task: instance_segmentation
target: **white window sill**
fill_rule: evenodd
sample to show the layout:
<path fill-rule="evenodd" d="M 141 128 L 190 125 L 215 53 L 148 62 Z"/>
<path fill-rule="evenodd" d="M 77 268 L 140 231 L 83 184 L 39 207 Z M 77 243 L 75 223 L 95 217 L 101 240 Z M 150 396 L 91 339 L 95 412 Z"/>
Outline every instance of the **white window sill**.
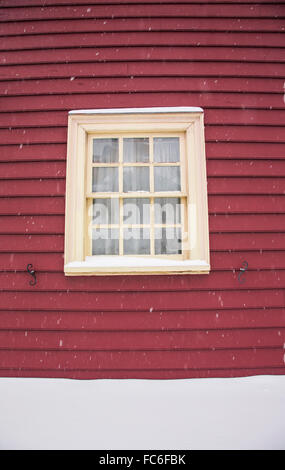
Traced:
<path fill-rule="evenodd" d="M 92 256 L 90 257 L 86 257 L 86 260 L 81 262 L 71 262 L 65 265 L 64 270 L 66 275 L 89 275 L 142 274 L 200 274 L 208 274 L 210 270 L 210 266 L 206 261 L 200 260 L 180 260 L 163 258 L 141 257 L 135 257 L 129 256 L 125 257 L 111 256 Z"/>

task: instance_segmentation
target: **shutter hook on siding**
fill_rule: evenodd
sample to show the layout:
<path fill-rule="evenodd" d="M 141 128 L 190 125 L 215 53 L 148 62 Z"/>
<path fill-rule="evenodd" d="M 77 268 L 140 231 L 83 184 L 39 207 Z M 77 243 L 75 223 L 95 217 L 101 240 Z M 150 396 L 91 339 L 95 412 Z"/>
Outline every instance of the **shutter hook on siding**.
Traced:
<path fill-rule="evenodd" d="M 36 277 L 36 273 L 34 269 L 33 270 L 33 266 L 32 264 L 28 264 L 27 267 L 27 271 L 33 278 L 33 280 L 30 280 L 29 284 L 32 286 L 34 286 L 35 285 L 37 281 Z"/>
<path fill-rule="evenodd" d="M 241 266 L 239 274 L 238 277 L 239 284 L 240 282 L 241 284 L 245 282 L 245 278 L 240 277 L 245 273 L 245 272 L 248 268 L 248 262 L 246 261 L 245 260 L 242 264 L 242 268 Z"/>

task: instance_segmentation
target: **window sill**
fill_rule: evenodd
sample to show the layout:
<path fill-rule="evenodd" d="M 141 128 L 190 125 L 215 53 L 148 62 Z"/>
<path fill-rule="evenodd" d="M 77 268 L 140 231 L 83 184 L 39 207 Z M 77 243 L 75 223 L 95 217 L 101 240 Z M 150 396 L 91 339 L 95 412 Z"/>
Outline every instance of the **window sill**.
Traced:
<path fill-rule="evenodd" d="M 108 275 L 135 274 L 139 275 L 148 274 L 208 274 L 210 270 L 210 266 L 206 261 L 200 260 L 181 260 L 161 258 L 143 257 L 135 257 L 129 256 L 124 258 L 115 256 L 93 256 L 87 257 L 85 261 L 79 262 L 74 261 L 69 263 L 64 266 L 64 271 L 66 276 L 79 275 Z"/>

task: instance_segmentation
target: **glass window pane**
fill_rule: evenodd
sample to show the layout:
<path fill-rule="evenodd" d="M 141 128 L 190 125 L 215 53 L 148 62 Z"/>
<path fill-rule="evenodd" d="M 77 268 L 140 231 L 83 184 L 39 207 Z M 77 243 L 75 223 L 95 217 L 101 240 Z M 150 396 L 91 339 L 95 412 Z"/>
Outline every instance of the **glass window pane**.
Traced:
<path fill-rule="evenodd" d="M 181 224 L 181 198 L 155 198 L 154 202 L 155 224 L 169 224 L 167 225 L 176 224 Z"/>
<path fill-rule="evenodd" d="M 93 229 L 92 234 L 92 255 L 119 255 L 119 229 Z"/>
<path fill-rule="evenodd" d="M 149 138 L 123 138 L 123 162 L 149 162 Z"/>
<path fill-rule="evenodd" d="M 93 199 L 93 224 L 119 224 L 119 199 L 117 198 L 103 199 Z"/>
<path fill-rule="evenodd" d="M 119 146 L 117 138 L 104 138 L 100 139 L 93 139 L 93 163 L 114 163 L 119 161 Z"/>
<path fill-rule="evenodd" d="M 118 167 L 93 167 L 92 176 L 92 192 L 118 192 L 119 187 L 118 180 Z"/>
<path fill-rule="evenodd" d="M 154 189 L 156 192 L 161 191 L 181 191 L 180 176 L 180 166 L 167 166 L 163 167 L 159 166 L 154 168 Z"/>
<path fill-rule="evenodd" d="M 179 137 L 157 137 L 153 139 L 154 145 L 154 162 L 163 162 L 167 163 L 172 162 L 180 162 L 179 141 Z"/>
<path fill-rule="evenodd" d="M 123 192 L 140 191 L 149 191 L 149 167 L 135 167 L 125 167 L 123 170 Z"/>
<path fill-rule="evenodd" d="M 181 233 L 181 229 L 176 227 L 169 227 L 165 228 L 155 228 L 155 254 L 157 255 L 161 254 L 172 255 L 182 254 L 182 246 Z"/>
<path fill-rule="evenodd" d="M 123 220 L 124 224 L 150 224 L 150 198 L 125 198 L 123 204 Z"/>
<path fill-rule="evenodd" d="M 150 233 L 149 229 L 143 228 L 137 228 L 133 229 L 124 229 L 124 255 L 145 255 L 150 254 Z"/>

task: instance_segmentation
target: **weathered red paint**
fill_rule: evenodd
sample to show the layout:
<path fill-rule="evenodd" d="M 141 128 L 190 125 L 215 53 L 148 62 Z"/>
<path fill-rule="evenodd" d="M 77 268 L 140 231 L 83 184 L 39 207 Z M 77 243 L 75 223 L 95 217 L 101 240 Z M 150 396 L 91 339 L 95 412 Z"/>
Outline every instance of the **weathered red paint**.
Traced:
<path fill-rule="evenodd" d="M 133 0 L 46 0 L 44 7 L 39 0 L 0 0 L 1 11 L 0 126 L 0 267 L 0 376 L 16 377 L 129 378 L 169 379 L 174 378 L 244 376 L 258 374 L 284 374 L 285 310 L 285 233 L 284 32 L 284 6 L 280 0 L 270 4 L 266 1 L 171 0 L 137 2 Z M 168 276 L 64 277 L 63 272 L 65 172 L 67 121 L 68 111 L 72 109 L 121 107 L 182 106 L 202 106 L 205 111 L 205 125 L 210 228 L 211 272 L 209 276 Z M 30 287 L 27 263 L 32 263 L 37 273 L 37 284 Z M 246 259 L 249 266 L 241 285 L 238 281 L 239 269 Z"/>

